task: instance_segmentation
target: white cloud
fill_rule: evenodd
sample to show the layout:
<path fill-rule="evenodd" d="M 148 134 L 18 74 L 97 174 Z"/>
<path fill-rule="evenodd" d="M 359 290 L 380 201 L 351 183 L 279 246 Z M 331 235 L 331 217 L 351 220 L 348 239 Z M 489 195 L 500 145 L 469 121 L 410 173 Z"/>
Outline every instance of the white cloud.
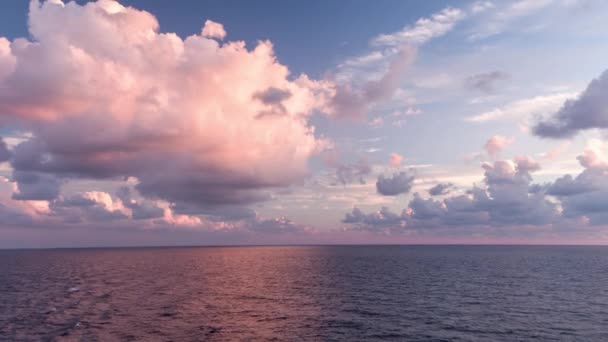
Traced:
<path fill-rule="evenodd" d="M 434 14 L 429 18 L 421 18 L 413 25 L 405 26 L 402 30 L 388 34 L 381 34 L 373 39 L 372 44 L 378 46 L 400 46 L 404 44 L 412 44 L 417 45 L 425 43 L 432 39 L 443 35 L 452 30 L 456 23 L 465 18 L 466 14 L 460 9 L 448 7 Z"/>
<path fill-rule="evenodd" d="M 472 116 L 465 118 L 466 121 L 481 123 L 493 121 L 531 119 L 537 116 L 543 116 L 557 111 L 563 104 L 566 100 L 575 97 L 577 93 L 569 93 L 560 93 L 538 96 L 530 98 L 522 99 L 511 102 L 501 107 Z"/>

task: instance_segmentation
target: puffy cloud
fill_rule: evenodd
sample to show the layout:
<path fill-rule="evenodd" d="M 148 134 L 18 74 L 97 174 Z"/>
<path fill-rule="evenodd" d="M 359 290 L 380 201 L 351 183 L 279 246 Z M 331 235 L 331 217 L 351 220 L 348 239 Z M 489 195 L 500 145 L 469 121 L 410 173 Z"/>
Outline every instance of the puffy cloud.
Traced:
<path fill-rule="evenodd" d="M 387 228 L 391 230 L 395 228 L 402 229 L 405 225 L 404 215 L 396 214 L 386 207 L 383 207 L 378 211 L 372 213 L 366 214 L 360 209 L 355 207 L 351 212 L 346 214 L 342 222 L 353 226 L 360 230 L 380 231 Z"/>
<path fill-rule="evenodd" d="M 75 195 L 65 198 L 60 198 L 50 203 L 51 216 L 59 218 L 66 223 L 101 222 L 105 222 L 119 220 L 128 218 L 121 202 L 112 198 L 110 194 L 104 192 L 94 191 L 89 191 L 84 193 Z"/>
<path fill-rule="evenodd" d="M 546 185 L 546 189 L 547 194 L 555 196 L 560 199 L 564 216 L 572 218 L 582 218 L 588 221 L 592 224 L 608 224 L 608 182 L 608 165 L 597 153 L 592 150 L 586 150 L 584 154 L 578 157 L 579 161 L 584 168 L 583 171 L 574 177 L 570 175 L 565 175 Z"/>
<path fill-rule="evenodd" d="M 453 188 L 454 184 L 450 183 L 439 183 L 429 189 L 428 191 L 431 196 L 437 196 L 444 195 L 448 194 L 451 190 Z"/>
<path fill-rule="evenodd" d="M 465 84 L 468 88 L 480 91 L 486 93 L 491 93 L 495 91 L 496 84 L 502 81 L 507 80 L 511 77 L 509 74 L 499 71 L 491 71 L 493 72 L 481 73 L 469 76 L 465 81 Z"/>
<path fill-rule="evenodd" d="M 406 193 L 410 191 L 413 185 L 415 178 L 415 176 L 408 172 L 400 172 L 394 174 L 390 177 L 385 177 L 384 175 L 380 175 L 377 180 L 376 184 L 376 188 L 378 193 L 386 196 L 394 196 Z"/>
<path fill-rule="evenodd" d="M 132 214 L 131 217 L 136 220 L 160 218 L 164 216 L 164 209 L 158 206 L 154 203 L 150 201 L 144 200 L 138 200 L 133 198 L 132 191 L 127 187 L 122 187 L 118 190 L 117 195 L 120 200 L 125 207 L 130 209 Z"/>
<path fill-rule="evenodd" d="M 533 192 L 531 173 L 539 169 L 538 163 L 527 157 L 519 157 L 512 161 L 499 161 L 483 164 L 485 187 L 474 186 L 465 195 L 448 196 L 441 200 L 436 200 L 432 198 L 425 199 L 420 194 L 416 193 L 408 206 L 398 218 L 389 214 L 376 216 L 384 219 L 374 220 L 374 216 L 370 216 L 357 209 L 346 215 L 344 223 L 357 225 L 358 230 L 362 224 L 369 230 L 374 230 L 376 226 L 393 225 L 400 228 L 404 226 L 411 229 L 443 228 L 450 227 L 503 227 L 541 225 L 547 225 L 558 222 L 560 218 L 557 204 L 549 200 L 541 189 Z"/>
<path fill-rule="evenodd" d="M 389 157 L 389 165 L 393 167 L 399 167 L 405 159 L 403 156 L 397 153 L 391 153 Z"/>
<path fill-rule="evenodd" d="M 488 155 L 494 157 L 498 155 L 503 149 L 514 142 L 513 138 L 506 137 L 498 135 L 493 136 L 485 143 L 484 148 Z"/>
<path fill-rule="evenodd" d="M 211 20 L 206 20 L 204 24 L 204 26 L 202 30 L 202 36 L 210 38 L 214 38 L 223 39 L 226 37 L 226 32 L 224 29 L 223 25 L 220 23 L 215 22 Z"/>
<path fill-rule="evenodd" d="M 162 199 L 172 203 L 185 202 L 202 205 L 243 204 L 268 198 L 266 189 L 288 185 L 306 176 L 309 157 L 316 152 L 320 141 L 314 137 L 314 128 L 308 122 L 308 116 L 324 105 L 322 93 L 327 91 L 325 83 L 312 81 L 305 75 L 291 76 L 287 67 L 277 62 L 271 43 L 264 41 L 249 51 L 243 42 L 222 43 L 199 34 L 182 39 L 173 33 L 161 33 L 156 18 L 149 13 L 120 5 L 117 1 L 105 0 L 81 5 L 59 1 L 31 2 L 29 16 L 31 41 L 21 38 L 10 42 L 4 38 L 0 39 L 0 114 L 2 121 L 15 123 L 32 132 L 34 136 L 14 148 L 12 162 L 17 179 L 21 173 L 35 174 L 41 179 L 48 176 L 107 179 L 133 176 L 138 182 L 136 188 L 145 197 Z M 18 198 L 50 198 L 57 194 L 54 188 L 43 196 L 34 196 L 26 182 L 20 181 Z M 204 34 L 220 37 L 215 24 L 207 22 Z M 283 114 L 260 118 L 260 113 L 278 109 Z"/>
<path fill-rule="evenodd" d="M 557 138 L 571 137 L 580 131 L 588 129 L 597 128 L 603 129 L 608 128 L 608 71 L 604 71 L 597 79 L 593 80 L 583 92 L 575 99 L 567 100 L 560 109 L 547 120 L 540 121 L 533 129 L 534 134 L 542 137 Z"/>

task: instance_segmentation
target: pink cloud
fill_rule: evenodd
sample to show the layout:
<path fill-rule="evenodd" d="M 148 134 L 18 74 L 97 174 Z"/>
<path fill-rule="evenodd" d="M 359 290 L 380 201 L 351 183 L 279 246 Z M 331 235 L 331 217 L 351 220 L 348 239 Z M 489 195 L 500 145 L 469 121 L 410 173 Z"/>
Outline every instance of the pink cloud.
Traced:
<path fill-rule="evenodd" d="M 397 153 L 391 153 L 389 157 L 389 165 L 393 167 L 399 167 L 405 159 L 403 156 Z"/>
<path fill-rule="evenodd" d="M 266 189 L 290 184 L 306 176 L 308 160 L 324 142 L 316 138 L 307 117 L 325 104 L 320 93 L 326 91 L 325 84 L 309 79 L 306 75 L 292 76 L 287 67 L 278 62 L 270 42 L 264 40 L 249 50 L 242 41 L 221 43 L 208 37 L 224 38 L 225 33 L 221 24 L 207 21 L 201 35 L 193 35 L 183 39 L 172 33 L 161 33 L 156 18 L 151 14 L 108 0 L 81 5 L 59 1 L 31 2 L 29 17 L 31 41 L 21 38 L 10 41 L 0 37 L 0 112 L 1 120 L 15 123 L 31 131 L 34 137 L 15 148 L 13 168 L 24 171 L 93 178 L 133 177 L 138 180 L 137 188 L 144 196 L 164 199 L 171 202 L 193 202 L 201 204 L 246 203 L 267 198 Z M 270 111 L 277 115 L 260 115 Z"/>
<path fill-rule="evenodd" d="M 484 148 L 490 157 L 494 157 L 498 155 L 506 147 L 514 142 L 513 138 L 497 135 L 493 136 L 485 143 Z"/>
<path fill-rule="evenodd" d="M 204 26 L 202 30 L 202 35 L 209 38 L 217 38 L 221 40 L 225 38 L 226 36 L 226 32 L 222 24 L 210 20 L 206 20 Z"/>

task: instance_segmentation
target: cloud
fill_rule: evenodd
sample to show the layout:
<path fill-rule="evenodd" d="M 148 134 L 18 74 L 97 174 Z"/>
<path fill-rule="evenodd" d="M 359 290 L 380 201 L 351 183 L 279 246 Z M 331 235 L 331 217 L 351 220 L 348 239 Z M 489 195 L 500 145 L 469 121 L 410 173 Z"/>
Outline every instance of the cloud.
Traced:
<path fill-rule="evenodd" d="M 205 206 L 245 204 L 268 198 L 268 190 L 298 182 L 308 174 L 308 161 L 320 144 L 307 118 L 325 105 L 321 93 L 327 91 L 325 83 L 313 81 L 305 75 L 291 75 L 287 67 L 278 62 L 270 42 L 262 41 L 249 51 L 241 41 L 221 43 L 201 35 L 193 35 L 183 39 L 172 33 L 161 33 L 156 18 L 149 13 L 111 1 L 90 2 L 84 5 L 54 1 L 30 3 L 29 22 L 31 41 L 21 38 L 10 41 L 0 38 L 0 120 L 32 132 L 32 137 L 14 148 L 11 163 L 16 178 L 32 173 L 41 180 L 60 178 L 115 179 L 131 177 L 137 180 L 136 188 L 144 197 L 163 200 L 173 203 L 185 202 Z M 54 198 L 57 193 L 56 182 L 41 194 L 34 192 L 32 182 L 18 181 L 20 190 L 15 198 Z M 210 29 L 218 26 L 207 21 L 203 31 L 218 38 L 221 34 Z M 260 118 L 258 114 L 278 108 L 283 114 Z"/>
<path fill-rule="evenodd" d="M 492 136 L 485 144 L 484 148 L 488 155 L 492 157 L 496 156 L 509 145 L 513 143 L 515 139 L 508 137 L 501 136 L 499 135 Z"/>
<path fill-rule="evenodd" d="M 144 200 L 138 200 L 134 198 L 131 190 L 127 187 L 121 187 L 117 192 L 117 196 L 125 207 L 131 210 L 131 217 L 136 220 L 154 219 L 164 217 L 165 210 L 154 203 L 150 201 Z"/>
<path fill-rule="evenodd" d="M 271 115 L 283 115 L 287 113 L 287 110 L 283 104 L 284 101 L 290 98 L 292 94 L 289 91 L 271 87 L 264 91 L 254 94 L 253 98 L 261 101 L 261 102 L 270 108 L 259 113 L 257 117 L 260 118 Z"/>
<path fill-rule="evenodd" d="M 8 148 L 8 147 L 3 139 L 0 136 L 0 163 L 7 161 L 11 158 L 11 153 Z"/>
<path fill-rule="evenodd" d="M 505 2 L 501 3 L 505 6 L 494 6 L 494 3 L 485 2 L 485 7 L 481 2 L 477 2 L 478 6 L 473 6 L 472 11 L 478 10 L 477 13 L 481 13 L 488 12 L 483 16 L 478 25 L 469 36 L 469 39 L 474 40 L 484 39 L 501 33 L 510 29 L 514 23 L 539 11 L 554 3 L 554 0 L 517 0 L 519 1 Z"/>
<path fill-rule="evenodd" d="M 365 214 L 360 208 L 354 207 L 351 213 L 346 213 L 342 221 L 344 223 L 352 225 L 360 230 L 383 231 L 388 227 L 390 232 L 394 228 L 401 228 L 405 227 L 404 216 L 393 212 L 388 207 L 383 207 L 379 210 L 373 213 Z"/>
<path fill-rule="evenodd" d="M 490 1 L 475 1 L 471 7 L 471 11 L 473 14 L 477 14 L 482 13 L 486 11 L 495 7 L 495 5 Z"/>
<path fill-rule="evenodd" d="M 86 222 L 106 222 L 127 219 L 128 217 L 124 207 L 120 201 L 115 199 L 108 193 L 97 191 L 87 191 L 87 192 L 76 194 L 66 198 L 59 198 L 49 203 L 49 207 L 51 211 L 49 215 L 61 219 L 64 223 L 73 224 L 80 224 Z"/>
<path fill-rule="evenodd" d="M 366 183 L 365 177 L 372 173 L 372 166 L 364 159 L 360 159 L 357 163 L 351 164 L 343 164 L 337 165 L 336 170 L 336 175 L 339 182 L 344 185 L 356 182 L 362 184 Z"/>
<path fill-rule="evenodd" d="M 560 221 L 560 213 L 556 203 L 548 199 L 542 189 L 533 191 L 531 174 L 540 168 L 537 162 L 528 157 L 519 157 L 512 161 L 499 161 L 483 164 L 484 174 L 484 186 L 474 186 L 463 195 L 448 196 L 441 200 L 436 200 L 432 198 L 425 199 L 417 192 L 398 218 L 387 214 L 379 217 L 391 217 L 392 219 L 373 220 L 374 217 L 357 210 L 347 214 L 343 222 L 356 225 L 356 229 L 376 230 L 377 226 L 393 225 L 398 228 L 404 228 L 413 230 L 420 229 L 458 227 L 469 229 L 473 227 L 497 227 L 536 226 L 549 225 Z"/>
<path fill-rule="evenodd" d="M 333 87 L 333 93 L 329 98 L 326 110 L 329 114 L 335 118 L 344 118 L 359 119 L 364 118 L 372 105 L 378 102 L 389 99 L 395 92 L 398 88 L 401 78 L 407 69 L 415 60 L 417 54 L 417 50 L 414 46 L 406 45 L 399 48 L 399 52 L 394 55 L 385 72 L 377 79 L 367 81 L 360 87 L 355 87 L 350 84 L 338 84 Z"/>
<path fill-rule="evenodd" d="M 442 36 L 452 30 L 456 23 L 467 16 L 461 9 L 447 7 L 428 18 L 421 18 L 413 25 L 405 26 L 402 30 L 387 34 L 382 34 L 371 40 L 371 51 L 361 55 L 350 58 L 340 64 L 334 76 L 339 82 L 332 86 L 332 94 L 328 96 L 326 111 L 335 118 L 363 119 L 373 105 L 391 98 L 398 89 L 402 77 L 416 58 L 418 47 L 432 39 Z"/>
<path fill-rule="evenodd" d="M 385 177 L 384 175 L 380 175 L 377 180 L 376 185 L 377 192 L 382 195 L 387 196 L 394 196 L 406 193 L 410 191 L 413 185 L 415 178 L 416 177 L 408 172 L 400 172 L 394 174 L 390 177 Z"/>
<path fill-rule="evenodd" d="M 226 36 L 226 32 L 222 24 L 210 20 L 206 20 L 204 24 L 204 26 L 202 30 L 202 36 L 210 38 L 217 38 L 221 40 L 225 38 Z"/>
<path fill-rule="evenodd" d="M 15 171 L 13 174 L 13 179 L 17 184 L 18 191 L 13 194 L 12 198 L 15 200 L 54 200 L 59 194 L 61 183 L 55 176 L 42 173 L 25 171 Z"/>
<path fill-rule="evenodd" d="M 366 184 L 366 177 L 372 173 L 372 166 L 366 158 L 362 158 L 355 162 L 351 163 L 341 161 L 337 152 L 335 149 L 334 149 L 324 151 L 321 155 L 324 164 L 327 167 L 335 170 L 335 174 L 336 182 L 343 185 L 354 183 Z"/>
<path fill-rule="evenodd" d="M 523 99 L 511 102 L 502 107 L 496 108 L 465 119 L 467 121 L 479 123 L 504 120 L 523 120 L 541 116 L 551 113 L 558 109 L 567 99 L 575 95 L 575 93 L 558 93 L 548 95 L 538 96 L 526 99 Z"/>
<path fill-rule="evenodd" d="M 496 84 L 502 81 L 508 80 L 511 76 L 509 74 L 499 71 L 491 71 L 493 72 L 481 73 L 469 76 L 465 81 L 465 84 L 468 88 L 486 93 L 493 93 L 496 89 Z"/>
<path fill-rule="evenodd" d="M 541 137 L 556 138 L 561 138 L 570 137 L 581 131 L 596 128 L 604 129 L 608 127 L 608 71 L 604 71 L 597 79 L 593 80 L 583 92 L 575 99 L 570 99 L 566 101 L 562 101 L 563 106 L 558 110 L 547 120 L 542 120 L 535 125 L 533 129 L 534 134 Z"/>
<path fill-rule="evenodd" d="M 399 167 L 405 159 L 406 158 L 397 153 L 391 153 L 389 157 L 389 165 L 392 167 Z"/>
<path fill-rule="evenodd" d="M 449 183 L 439 183 L 429 189 L 428 191 L 431 196 L 435 196 L 446 195 L 450 192 L 454 185 L 455 184 Z"/>
<path fill-rule="evenodd" d="M 250 231 L 258 233 L 269 234 L 305 234 L 314 232 L 313 228 L 295 223 L 291 220 L 285 217 L 277 217 L 279 218 L 265 219 L 258 219 L 251 221 L 247 222 L 245 228 Z"/>
<path fill-rule="evenodd" d="M 560 177 L 553 182 L 545 185 L 546 193 L 559 199 L 563 209 L 563 215 L 566 217 L 585 220 L 594 225 L 601 224 L 608 224 L 608 204 L 608 163 L 596 152 L 591 149 L 587 149 L 584 154 L 578 157 L 579 162 L 584 168 L 577 176 L 567 175 Z"/>
<path fill-rule="evenodd" d="M 466 17 L 465 13 L 460 9 L 448 7 L 434 14 L 429 18 L 421 18 L 413 25 L 404 27 L 402 30 L 389 34 L 381 34 L 373 39 L 372 44 L 380 46 L 400 46 L 404 44 L 413 44 L 417 45 L 422 44 L 432 39 L 443 35 L 452 30 L 455 24 Z"/>

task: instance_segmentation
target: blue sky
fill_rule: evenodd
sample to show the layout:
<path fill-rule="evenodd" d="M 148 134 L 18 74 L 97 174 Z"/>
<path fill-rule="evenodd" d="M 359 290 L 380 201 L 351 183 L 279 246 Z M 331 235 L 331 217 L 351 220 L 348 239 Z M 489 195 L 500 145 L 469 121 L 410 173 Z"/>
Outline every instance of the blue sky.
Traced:
<path fill-rule="evenodd" d="M 31 1 L 8 0 L 0 5 L 0 76 L 0 130 L 4 143 L 0 147 L 0 172 L 4 180 L 2 202 L 7 247 L 19 240 L 22 246 L 76 245 L 121 244 L 120 238 L 98 227 L 114 226 L 129 232 L 129 244 L 150 244 L 150 229 L 170 243 L 323 243 L 514 242 L 518 243 L 605 242 L 604 207 L 595 205 L 605 194 L 606 149 L 602 75 L 608 59 L 607 5 L 597 1 L 569 0 L 469 1 L 351 1 L 347 2 L 145 1 Z M 50 241 L 45 227 L 53 226 L 57 235 L 68 238 Z M 566 183 L 575 190 L 565 195 L 561 188 Z M 433 195 L 430 189 L 438 185 L 445 190 Z M 76 229 L 89 238 L 73 238 Z"/>

